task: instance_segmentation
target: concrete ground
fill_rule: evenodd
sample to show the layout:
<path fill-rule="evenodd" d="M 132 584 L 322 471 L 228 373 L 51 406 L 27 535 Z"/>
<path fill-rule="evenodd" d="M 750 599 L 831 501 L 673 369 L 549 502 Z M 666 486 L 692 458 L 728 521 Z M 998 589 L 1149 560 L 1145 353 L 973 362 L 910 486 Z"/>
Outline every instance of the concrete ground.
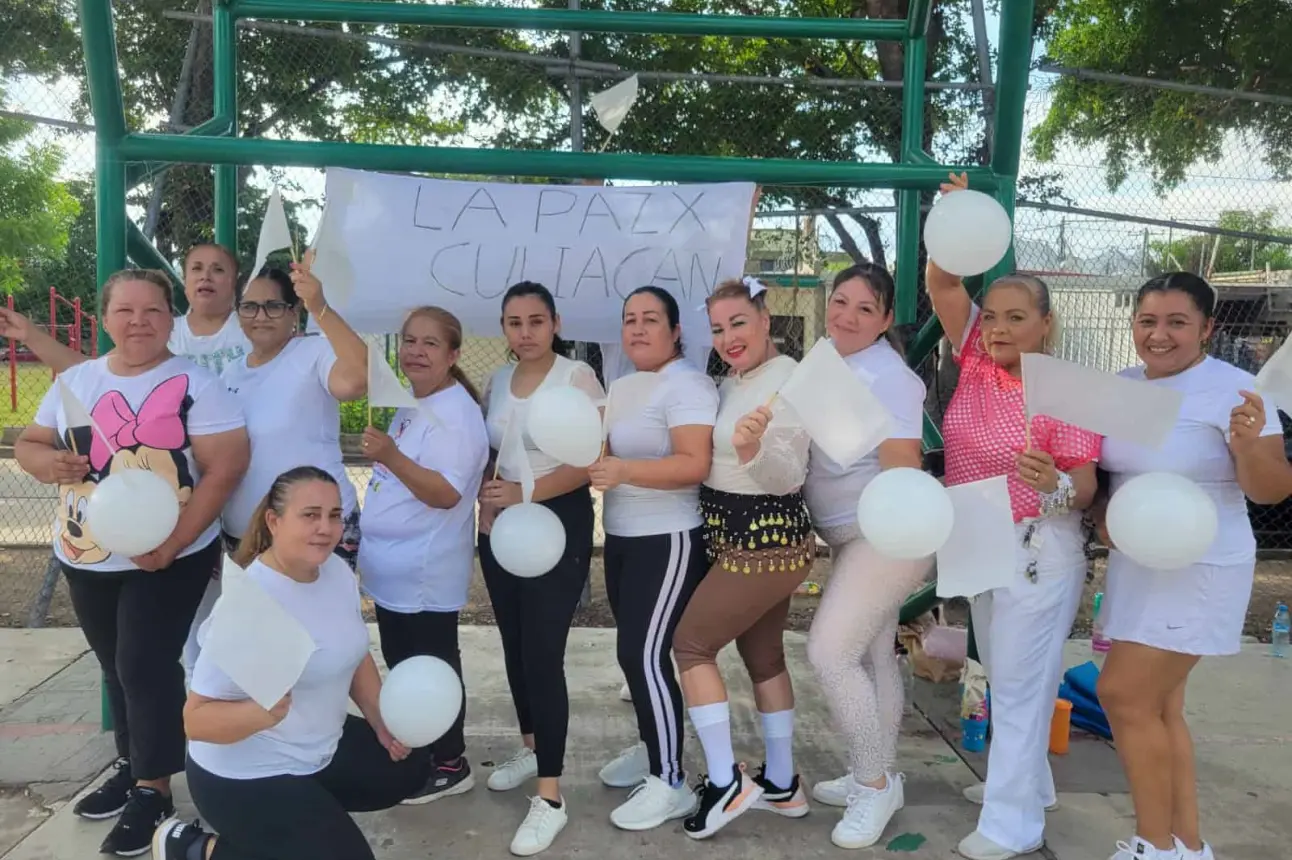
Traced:
<path fill-rule="evenodd" d="M 71 815 L 70 802 L 96 779 L 113 757 L 109 736 L 99 733 L 98 670 L 78 630 L 0 630 L 0 858 L 10 860 L 89 860 L 110 824 L 85 822 Z M 1285 720 L 1292 661 L 1266 658 L 1265 646 L 1251 645 L 1239 657 L 1203 662 L 1191 685 L 1189 710 L 1197 744 L 1204 831 L 1220 860 L 1283 860 L 1292 837 L 1292 739 Z M 753 811 L 705 844 L 686 839 L 677 823 L 647 833 L 631 834 L 613 829 L 607 815 L 625 793 L 604 788 L 595 776 L 600 765 L 634 739 L 630 706 L 617 700 L 621 677 L 614 661 L 613 630 L 575 629 L 567 654 L 572 717 L 564 789 L 572 820 L 547 856 L 566 858 L 702 857 L 747 855 L 770 858 L 846 856 L 828 841 L 838 811 L 816 806 L 805 820 L 789 821 Z M 853 854 L 858 857 L 952 858 L 956 842 L 973 828 L 977 809 L 961 799 L 960 790 L 981 777 L 986 759 L 965 754 L 956 745 L 955 684 L 935 686 L 921 681 L 902 738 L 899 767 L 906 775 L 906 806 L 890 827 L 887 842 Z M 382 859 L 502 857 L 527 804 L 523 791 L 493 794 L 480 784 L 473 793 L 423 807 L 407 807 L 359 817 Z M 1053 860 L 1105 860 L 1131 831 L 1130 804 L 1113 750 L 1101 741 L 1080 734 L 1065 757 L 1052 757 L 1062 806 L 1048 817 L 1047 846 L 1038 856 Z M 462 630 L 468 700 L 468 753 L 480 776 L 514 750 L 514 719 L 494 629 L 471 626 Z M 789 632 L 787 643 L 798 696 L 796 750 L 798 767 L 809 782 L 843 773 L 845 756 L 805 660 L 803 635 Z M 725 676 L 732 681 L 732 709 L 737 752 L 755 766 L 762 756 L 750 688 L 732 651 L 723 654 Z M 196 817 L 181 778 L 175 787 L 182 815 Z M 1069 644 L 1070 665 L 1089 659 L 1089 642 Z M 698 773 L 701 763 L 693 736 L 688 747 L 688 762 Z"/>

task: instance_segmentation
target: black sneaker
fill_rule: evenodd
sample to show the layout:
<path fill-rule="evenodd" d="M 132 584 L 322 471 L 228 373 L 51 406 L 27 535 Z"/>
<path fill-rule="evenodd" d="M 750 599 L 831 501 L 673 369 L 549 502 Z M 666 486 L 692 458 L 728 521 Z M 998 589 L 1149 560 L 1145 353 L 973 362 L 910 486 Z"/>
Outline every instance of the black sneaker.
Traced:
<path fill-rule="evenodd" d="M 734 765 L 732 772 L 732 779 L 728 785 L 720 787 L 713 784 L 706 775 L 697 786 L 696 793 L 700 802 L 695 813 L 684 820 L 683 824 L 686 834 L 695 839 L 703 839 L 711 836 L 752 807 L 762 794 L 763 789 L 746 775 L 742 765 Z"/>
<path fill-rule="evenodd" d="M 120 818 L 100 845 L 100 853 L 131 857 L 146 853 L 150 850 L 155 832 L 164 820 L 174 815 L 174 806 L 172 798 L 161 793 L 155 789 L 146 787 L 136 787 L 132 791 Z"/>
<path fill-rule="evenodd" d="M 794 776 L 788 788 L 781 788 L 766 778 L 766 764 L 764 763 L 753 781 L 763 790 L 762 794 L 754 804 L 754 808 L 773 812 L 784 817 L 799 818 L 806 816 L 810 810 L 806 795 L 802 789 L 799 774 Z"/>
<path fill-rule="evenodd" d="M 73 813 L 80 817 L 92 820 L 102 820 L 117 816 L 125 807 L 135 783 L 128 759 L 120 758 L 113 764 L 114 772 L 100 786 L 77 802 L 73 808 Z"/>
<path fill-rule="evenodd" d="M 151 847 L 154 860 L 190 860 L 190 851 L 193 844 L 201 843 L 200 856 L 205 857 L 206 843 L 213 835 L 204 831 L 197 820 L 188 825 L 177 818 L 167 818 L 155 831 L 152 837 Z"/>
<path fill-rule="evenodd" d="M 433 762 L 431 774 L 423 788 L 401 802 L 405 805 L 420 805 L 430 803 L 442 798 L 463 794 L 471 790 L 475 784 L 473 775 L 467 758 L 463 756 L 451 763 L 443 763 Z"/>

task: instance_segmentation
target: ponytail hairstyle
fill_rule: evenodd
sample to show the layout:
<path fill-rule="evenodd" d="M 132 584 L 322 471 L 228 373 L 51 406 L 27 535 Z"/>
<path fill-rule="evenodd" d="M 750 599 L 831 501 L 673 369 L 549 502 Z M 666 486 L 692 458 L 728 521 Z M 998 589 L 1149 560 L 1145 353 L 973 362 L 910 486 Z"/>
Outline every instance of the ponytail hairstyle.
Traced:
<path fill-rule="evenodd" d="M 885 267 L 869 262 L 862 262 L 844 269 L 836 274 L 832 282 L 830 295 L 843 284 L 856 278 L 864 281 L 874 296 L 883 314 L 893 313 L 895 298 L 895 283 L 891 274 Z M 885 338 L 898 354 L 905 357 L 904 345 L 893 323 L 883 333 Z"/>
<path fill-rule="evenodd" d="M 539 298 L 546 307 L 554 323 L 557 318 L 557 311 L 553 295 L 545 286 L 539 283 L 530 281 L 522 281 L 511 286 L 504 294 L 502 304 L 502 312 L 505 319 L 506 307 L 512 299 L 524 296 L 533 296 Z M 551 347 L 552 351 L 560 356 L 569 357 L 570 344 L 554 332 Z M 515 355 L 509 351 L 509 356 L 514 359 Z"/>
<path fill-rule="evenodd" d="M 991 283 L 986 292 L 1002 287 L 1010 286 L 1023 288 L 1032 296 L 1035 306 L 1042 316 L 1050 316 L 1050 330 L 1042 344 L 1042 352 L 1051 353 L 1061 340 L 1062 329 L 1058 313 L 1052 306 L 1050 289 L 1045 281 L 1035 276 L 1016 272 L 1001 277 Z"/>
<path fill-rule="evenodd" d="M 244 568 L 273 546 L 273 539 L 267 521 L 267 514 L 271 510 L 280 517 L 284 515 L 287 495 L 292 488 L 299 484 L 318 481 L 336 486 L 338 482 L 331 474 L 315 466 L 299 466 L 280 474 L 273 482 L 268 492 L 256 508 L 248 528 L 233 556 L 235 563 Z"/>
<path fill-rule="evenodd" d="M 462 324 L 456 316 L 446 309 L 436 306 L 423 306 L 414 309 L 408 314 L 401 329 L 401 338 L 406 335 L 409 322 L 416 318 L 428 319 L 439 326 L 451 350 L 460 351 L 462 346 L 463 334 Z M 477 404 L 483 402 L 480 393 L 466 375 L 458 363 L 454 362 L 449 371 L 451 377 L 462 386 Z"/>
<path fill-rule="evenodd" d="M 666 290 L 655 285 L 646 285 L 634 289 L 625 299 L 624 305 L 635 296 L 642 294 L 647 294 L 653 296 L 663 305 L 670 330 L 680 330 L 680 309 L 675 297 Z M 684 350 L 680 333 L 674 341 L 674 356 L 681 356 Z"/>

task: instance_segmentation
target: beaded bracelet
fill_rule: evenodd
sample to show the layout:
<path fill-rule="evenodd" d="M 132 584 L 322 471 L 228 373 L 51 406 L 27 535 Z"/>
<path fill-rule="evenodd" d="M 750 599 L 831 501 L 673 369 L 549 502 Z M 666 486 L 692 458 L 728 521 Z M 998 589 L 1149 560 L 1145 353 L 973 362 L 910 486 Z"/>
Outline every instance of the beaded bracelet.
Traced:
<path fill-rule="evenodd" d="M 1056 490 L 1050 493 L 1040 493 L 1040 512 L 1042 517 L 1058 516 L 1067 513 L 1075 500 L 1075 487 L 1070 475 L 1061 471 L 1058 474 L 1058 484 Z"/>

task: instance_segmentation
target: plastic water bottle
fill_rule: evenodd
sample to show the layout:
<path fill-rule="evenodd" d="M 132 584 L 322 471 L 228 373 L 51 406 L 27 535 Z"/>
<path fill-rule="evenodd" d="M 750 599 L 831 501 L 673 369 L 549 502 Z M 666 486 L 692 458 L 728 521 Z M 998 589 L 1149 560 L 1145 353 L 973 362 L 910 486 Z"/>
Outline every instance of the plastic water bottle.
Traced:
<path fill-rule="evenodd" d="M 1111 646 L 1111 641 L 1104 636 L 1101 615 L 1102 601 L 1104 596 L 1103 592 L 1097 592 L 1093 598 L 1093 617 L 1091 646 L 1094 653 L 1107 653 Z"/>
<path fill-rule="evenodd" d="M 1272 623 L 1272 639 L 1270 653 L 1273 657 L 1284 658 L 1288 656 L 1289 644 L 1289 633 L 1292 622 L 1290 622 L 1288 606 L 1284 603 L 1279 603 Z"/>

